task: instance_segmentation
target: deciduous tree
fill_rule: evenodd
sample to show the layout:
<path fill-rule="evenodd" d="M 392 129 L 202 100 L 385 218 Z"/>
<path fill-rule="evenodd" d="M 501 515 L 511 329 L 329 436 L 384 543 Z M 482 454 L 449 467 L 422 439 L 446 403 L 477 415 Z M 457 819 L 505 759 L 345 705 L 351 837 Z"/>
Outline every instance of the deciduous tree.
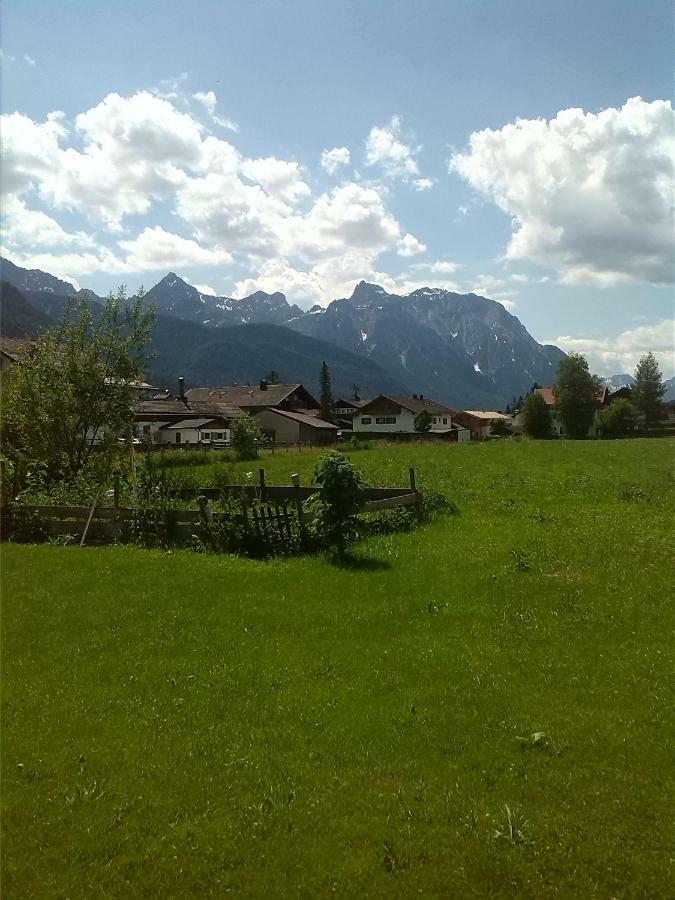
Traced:
<path fill-rule="evenodd" d="M 423 409 L 415 416 L 414 423 L 414 428 L 417 433 L 427 433 L 431 430 L 432 424 L 432 416 L 428 409 Z"/>
<path fill-rule="evenodd" d="M 115 295 L 111 294 L 101 308 L 83 298 L 69 300 L 59 325 L 43 333 L 35 347 L 25 353 L 14 367 L 3 397 L 3 444 L 6 451 L 22 454 L 29 459 L 45 463 L 48 481 L 73 479 L 88 464 L 94 452 L 102 473 L 110 466 L 117 440 L 130 434 L 133 420 L 133 383 L 141 379 L 149 357 L 148 347 L 154 320 L 154 309 L 144 309 L 143 292 L 131 301 L 127 300 L 125 288 L 121 287 Z"/>
<path fill-rule="evenodd" d="M 556 408 L 568 436 L 573 439 L 582 439 L 587 437 L 593 424 L 595 412 L 599 404 L 597 395 L 601 385 L 599 379 L 590 373 L 587 361 L 581 354 L 574 353 L 566 357 L 560 362 L 558 379 L 554 389 L 556 400 Z"/>
<path fill-rule="evenodd" d="M 532 438 L 543 439 L 550 438 L 552 433 L 552 426 L 550 410 L 544 398 L 540 394 L 532 392 L 525 400 L 522 405 L 521 412 L 523 419 L 523 425 L 525 433 Z"/>

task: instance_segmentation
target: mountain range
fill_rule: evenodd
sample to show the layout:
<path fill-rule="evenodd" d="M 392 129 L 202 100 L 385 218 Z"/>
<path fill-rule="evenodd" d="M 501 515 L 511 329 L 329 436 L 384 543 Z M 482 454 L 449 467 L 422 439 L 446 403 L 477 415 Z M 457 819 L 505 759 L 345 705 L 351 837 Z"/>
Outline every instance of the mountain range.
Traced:
<path fill-rule="evenodd" d="M 426 394 L 452 405 L 502 406 L 529 389 L 534 381 L 548 385 L 554 381 L 563 352 L 554 346 L 538 344 L 516 317 L 510 314 L 500 303 L 474 294 L 463 295 L 440 289 L 423 288 L 404 296 L 388 293 L 380 286 L 360 281 L 350 297 L 333 301 L 326 307 L 316 306 L 307 312 L 288 302 L 282 293 L 257 292 L 241 300 L 205 295 L 171 272 L 146 294 L 146 301 L 154 303 L 158 312 L 217 329 L 256 323 L 274 324 L 334 345 L 375 363 L 408 390 Z"/>
<path fill-rule="evenodd" d="M 533 383 L 553 384 L 563 352 L 555 346 L 538 344 L 518 319 L 496 301 L 473 294 L 460 294 L 436 288 L 422 288 L 406 295 L 391 294 L 380 286 L 361 281 L 350 296 L 304 311 L 280 293 L 257 292 L 240 300 L 203 294 L 174 273 L 169 273 L 144 295 L 157 309 L 158 321 L 153 338 L 154 359 L 147 375 L 163 386 L 183 374 L 188 385 L 211 385 L 255 381 L 274 368 L 283 380 L 302 381 L 316 389 L 320 364 L 325 359 L 332 371 L 335 393 L 348 392 L 357 383 L 364 397 L 380 392 L 421 393 L 456 407 L 504 407 L 513 397 L 526 393 Z M 2 259 L 2 277 L 23 296 L 24 333 L 31 333 L 26 321 L 34 319 L 33 333 L 46 325 L 41 317 L 58 318 L 69 293 L 84 297 L 96 304 L 101 298 L 40 270 L 27 270 Z M 15 296 L 11 303 L 13 319 L 20 318 Z M 3 333 L 9 334 L 4 310 Z"/>

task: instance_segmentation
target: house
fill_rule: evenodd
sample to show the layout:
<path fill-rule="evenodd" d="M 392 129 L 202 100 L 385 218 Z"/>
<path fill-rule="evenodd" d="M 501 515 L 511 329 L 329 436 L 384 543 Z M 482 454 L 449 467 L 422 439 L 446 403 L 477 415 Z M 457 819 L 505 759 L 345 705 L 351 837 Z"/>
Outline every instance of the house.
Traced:
<path fill-rule="evenodd" d="M 348 400 L 343 397 L 334 400 L 332 407 L 332 416 L 337 425 L 344 429 L 351 429 L 354 418 L 367 401 L 359 399 L 352 398 Z"/>
<path fill-rule="evenodd" d="M 12 367 L 19 359 L 25 349 L 35 345 L 34 342 L 24 339 L 1 336 L 0 339 L 0 372 L 4 373 Z"/>
<path fill-rule="evenodd" d="M 468 429 L 452 424 L 452 410 L 438 402 L 414 393 L 411 397 L 395 395 L 381 395 L 363 405 L 353 419 L 353 433 L 386 434 L 417 434 L 415 427 L 415 418 L 422 411 L 427 410 L 431 417 L 430 435 L 458 441 L 464 441 L 469 439 Z"/>
<path fill-rule="evenodd" d="M 193 388 L 184 393 L 191 407 L 198 403 L 226 403 L 252 414 L 270 408 L 301 412 L 309 410 L 318 410 L 321 403 L 301 384 L 270 384 L 262 379 L 257 386 L 247 385 L 239 385 L 217 388 Z"/>
<path fill-rule="evenodd" d="M 535 389 L 534 393 L 538 394 L 543 397 L 551 413 L 552 432 L 554 436 L 561 437 L 566 436 L 565 428 L 556 407 L 556 399 L 553 387 L 543 387 Z M 600 423 L 598 415 L 599 408 L 611 402 L 612 395 L 607 387 L 603 385 L 596 394 L 598 407 L 595 411 L 593 423 L 588 431 L 588 437 L 598 437 L 600 433 Z M 513 419 L 514 432 L 522 432 L 524 427 L 522 410 Z"/>
<path fill-rule="evenodd" d="M 162 443 L 196 443 L 200 440 L 209 438 L 197 437 L 197 431 L 203 426 L 202 430 L 228 433 L 221 438 L 210 438 L 216 441 L 229 441 L 229 430 L 232 420 L 246 414 L 242 410 L 228 403 L 217 401 L 201 401 L 189 402 L 183 391 L 180 381 L 182 399 L 175 399 L 169 393 L 162 399 L 136 401 L 134 405 L 134 428 L 139 437 Z M 182 427 L 163 434 L 162 430 L 180 423 Z M 212 429 L 207 426 L 216 419 L 221 423 Z M 194 424 L 191 428 L 186 423 L 190 421 Z M 180 440 L 176 439 L 176 433 L 180 433 Z"/>
<path fill-rule="evenodd" d="M 155 435 L 157 442 L 163 444 L 199 444 L 203 442 L 210 442 L 214 444 L 229 443 L 230 437 L 230 428 L 231 420 L 220 416 L 208 418 L 186 418 L 170 424 L 162 425 L 156 430 Z"/>
<path fill-rule="evenodd" d="M 338 427 L 315 416 L 290 410 L 270 408 L 259 411 L 255 415 L 263 431 L 277 443 L 295 443 L 318 444 L 332 443 L 337 439 Z"/>
<path fill-rule="evenodd" d="M 491 434 L 492 423 L 497 420 L 504 420 L 511 423 L 511 417 L 500 412 L 492 410 L 462 410 L 453 413 L 453 421 L 469 429 L 473 440 L 486 440 Z"/>

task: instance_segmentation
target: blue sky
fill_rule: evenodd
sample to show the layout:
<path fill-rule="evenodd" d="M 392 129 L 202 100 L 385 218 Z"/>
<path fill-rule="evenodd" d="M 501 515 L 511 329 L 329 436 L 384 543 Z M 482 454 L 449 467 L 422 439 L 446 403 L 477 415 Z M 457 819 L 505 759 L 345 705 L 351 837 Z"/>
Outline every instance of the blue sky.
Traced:
<path fill-rule="evenodd" d="M 656 350 L 666 375 L 673 374 L 672 218 L 667 201 L 672 185 L 672 11 L 667 2 L 481 2 L 477 0 L 322 2 L 60 2 L 6 0 L 3 12 L 3 253 L 20 264 L 43 268 L 104 293 L 121 282 L 149 287 L 171 268 L 206 291 L 239 296 L 258 288 L 280 290 L 303 307 L 347 294 L 361 276 L 403 293 L 427 282 L 503 300 L 537 338 L 586 352 L 597 371 L 608 374 L 630 368 L 642 351 Z"/>

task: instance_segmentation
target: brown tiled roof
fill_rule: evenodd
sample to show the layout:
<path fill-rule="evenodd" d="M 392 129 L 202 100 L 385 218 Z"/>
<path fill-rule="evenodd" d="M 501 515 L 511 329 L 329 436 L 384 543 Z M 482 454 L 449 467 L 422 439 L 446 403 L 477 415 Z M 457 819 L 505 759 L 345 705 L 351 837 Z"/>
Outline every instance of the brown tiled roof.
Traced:
<path fill-rule="evenodd" d="M 273 413 L 299 422 L 315 428 L 334 430 L 338 430 L 337 426 L 314 416 L 292 411 L 277 409 L 270 409 L 265 412 Z"/>
<path fill-rule="evenodd" d="M 186 395 L 191 404 L 194 401 L 207 401 L 226 402 L 239 407 L 252 407 L 277 406 L 287 399 L 289 395 L 299 388 L 305 388 L 299 383 L 293 384 L 269 384 L 265 390 L 261 390 L 259 385 L 241 385 L 216 388 L 193 388 L 187 391 Z"/>
<path fill-rule="evenodd" d="M 478 419 L 483 419 L 487 421 L 491 421 L 497 419 L 508 419 L 512 418 L 498 411 L 490 410 L 463 410 L 460 412 Z M 456 413 L 453 415 L 457 416 L 460 413 Z"/>
<path fill-rule="evenodd" d="M 157 415 L 155 414 L 172 416 L 177 415 L 183 415 L 192 412 L 181 400 L 167 399 L 165 400 L 139 400 L 134 403 L 134 411 L 138 417 L 144 414 Z"/>
<path fill-rule="evenodd" d="M 543 397 L 548 406 L 554 406 L 556 401 L 553 387 L 543 387 L 535 390 L 535 392 Z M 601 403 L 605 402 L 608 393 L 608 389 L 606 386 L 602 386 L 596 393 L 597 400 Z"/>
<path fill-rule="evenodd" d="M 423 397 L 424 398 L 398 395 L 380 395 L 362 406 L 360 412 L 363 413 L 368 411 L 368 407 L 382 399 L 388 400 L 416 414 L 424 410 L 428 410 L 431 414 L 452 415 L 453 411 L 446 406 L 429 398 Z"/>
<path fill-rule="evenodd" d="M 18 358 L 25 349 L 36 346 L 36 342 L 28 339 L 1 336 L 0 339 L 0 351 L 7 356 L 14 360 Z"/>
<path fill-rule="evenodd" d="M 180 400 L 170 398 L 162 400 L 139 400 L 134 405 L 134 411 L 138 419 L 144 415 L 161 416 L 165 415 L 171 417 L 178 415 L 184 418 L 202 418 L 206 416 L 230 419 L 237 418 L 245 414 L 242 410 L 228 403 L 218 402 L 191 402 L 185 403 Z"/>

